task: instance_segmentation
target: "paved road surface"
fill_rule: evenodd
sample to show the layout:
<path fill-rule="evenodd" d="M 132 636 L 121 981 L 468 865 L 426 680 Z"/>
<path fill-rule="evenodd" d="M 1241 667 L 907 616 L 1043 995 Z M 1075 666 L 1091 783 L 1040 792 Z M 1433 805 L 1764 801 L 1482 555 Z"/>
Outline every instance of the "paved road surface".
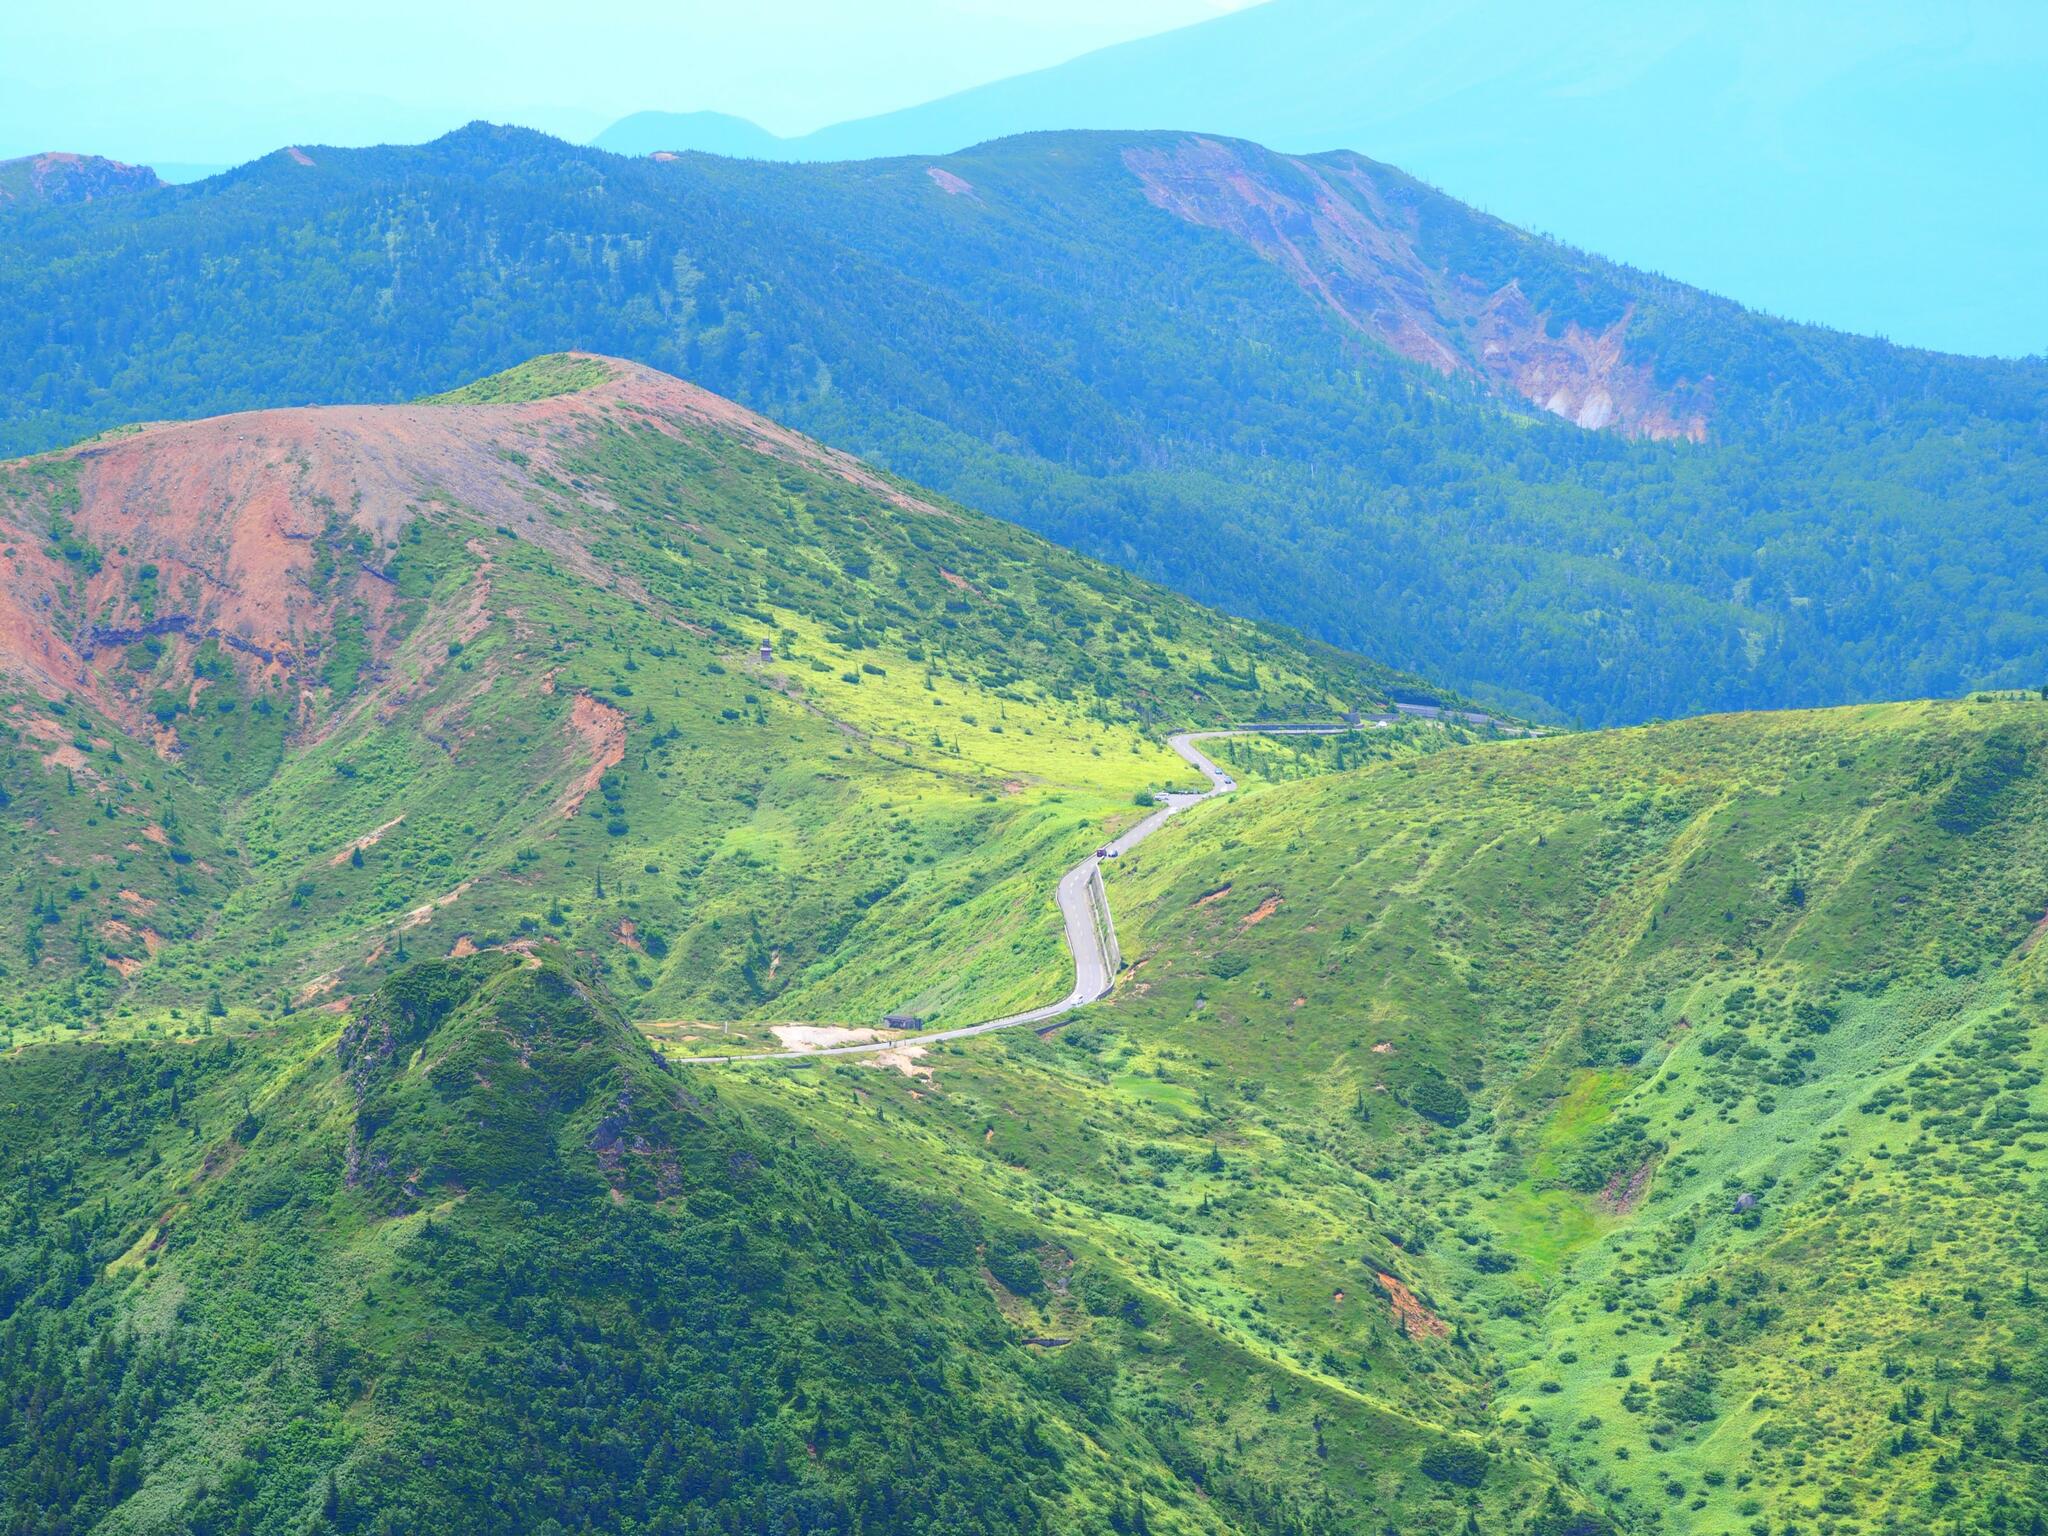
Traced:
<path fill-rule="evenodd" d="M 1075 961 L 1074 985 L 1064 997 L 1040 1007 L 969 1026 L 913 1034 L 890 1040 L 826 1048 L 753 1053 L 743 1055 L 670 1058 L 679 1065 L 732 1065 L 752 1062 L 777 1063 L 877 1053 L 910 1044 L 927 1045 L 1021 1027 L 1047 1025 L 1107 996 L 1116 977 L 1103 936 L 1098 930 L 1095 903 L 1090 888 L 1096 881 L 1103 858 L 1096 852 L 1062 876 L 1054 897 L 1064 920 L 1067 946 Z M 1181 733 L 1168 738 L 1169 748 L 1208 778 L 1211 787 L 1204 792 L 1164 794 L 1162 807 L 1104 847 L 1115 857 L 1135 848 L 1174 815 L 1195 804 L 1236 791 L 1237 783 L 1196 747 L 1195 742 L 1242 735 L 1329 735 L 1390 725 L 1395 716 L 1369 717 L 1358 724 L 1274 724 Z M 1100 918 L 1106 923 L 1111 920 L 1105 904 Z"/>

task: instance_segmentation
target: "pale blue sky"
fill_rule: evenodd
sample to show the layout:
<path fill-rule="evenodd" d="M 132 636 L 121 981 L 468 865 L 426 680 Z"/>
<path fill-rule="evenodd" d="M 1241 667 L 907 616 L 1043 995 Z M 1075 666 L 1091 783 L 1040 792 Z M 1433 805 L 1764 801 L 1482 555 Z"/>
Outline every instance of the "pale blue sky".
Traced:
<path fill-rule="evenodd" d="M 579 140 L 637 109 L 729 111 L 785 135 L 901 106 L 1242 7 L 1253 0 L 489 0 L 112 0 L 55 4 L 0 3 L 0 157 L 59 148 L 145 161 L 235 162 L 291 142 L 417 141 L 476 117 L 521 122 Z"/>

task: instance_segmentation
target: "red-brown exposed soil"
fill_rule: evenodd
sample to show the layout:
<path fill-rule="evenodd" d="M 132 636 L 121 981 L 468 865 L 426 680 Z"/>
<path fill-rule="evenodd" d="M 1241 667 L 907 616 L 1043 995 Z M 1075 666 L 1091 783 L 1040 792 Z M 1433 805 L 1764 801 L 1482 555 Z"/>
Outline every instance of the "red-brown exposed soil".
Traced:
<path fill-rule="evenodd" d="M 446 893 L 408 911 L 399 924 L 400 929 L 414 929 L 430 921 L 436 912 L 451 905 L 472 888 L 474 881 L 466 879 Z"/>
<path fill-rule="evenodd" d="M 60 770 L 75 772 L 88 772 L 88 759 L 80 749 L 67 742 L 42 755 L 41 764 L 45 771 Z"/>
<path fill-rule="evenodd" d="M 1262 172 L 1239 146 L 1191 137 L 1169 148 L 1132 148 L 1122 157 L 1155 205 L 1189 222 L 1232 235 L 1275 264 L 1348 326 L 1417 362 L 1447 374 L 1475 374 L 1589 430 L 1612 428 L 1630 436 L 1705 439 L 1711 400 L 1710 380 L 1672 392 L 1658 389 L 1649 366 L 1627 359 L 1624 343 L 1632 315 L 1624 315 L 1604 331 L 1590 332 L 1573 323 L 1550 335 L 1549 316 L 1535 309 L 1515 281 L 1495 290 L 1432 266 L 1419 254 L 1417 216 L 1405 199 L 1389 196 L 1378 167 L 1361 157 L 1287 160 L 1296 180 L 1283 187 Z"/>
<path fill-rule="evenodd" d="M 376 846 L 385 835 L 403 822 L 404 816 L 400 815 L 344 845 L 329 860 L 329 867 L 339 867 L 348 862 L 353 854 L 359 851 L 366 851 Z"/>
<path fill-rule="evenodd" d="M 521 403 L 316 407 L 261 411 L 188 423 L 161 424 L 103 437 L 36 461 L 56 475 L 39 475 L 18 464 L 0 464 L 0 483 L 17 494 L 0 497 L 0 577 L 0 668 L 48 698 L 80 695 L 140 732 L 153 726 L 138 699 L 108 685 L 129 642 L 154 635 L 185 665 L 197 644 L 215 638 L 243 667 L 295 678 L 303 691 L 318 692 L 319 661 L 343 612 L 362 614 L 374 661 L 389 661 L 394 590 L 381 568 L 408 522 L 455 504 L 481 526 L 509 528 L 590 580 L 609 580 L 573 528 L 540 511 L 542 477 L 560 479 L 563 456 L 605 425 L 639 425 L 670 433 L 708 428 L 765 455 L 804 465 L 875 492 L 906 511 L 950 515 L 887 482 L 859 462 L 685 382 L 630 363 L 604 359 L 610 377 L 579 392 Z M 76 475 L 77 506 L 64 512 L 74 536 L 100 553 L 100 570 L 86 577 L 79 562 L 50 555 L 48 531 L 67 475 Z M 487 617 L 489 579 L 477 583 L 448 638 L 472 637 Z"/>
<path fill-rule="evenodd" d="M 1377 1272 L 1376 1281 L 1388 1295 L 1395 1320 L 1412 1340 L 1447 1337 L 1450 1330 L 1444 1322 L 1428 1310 L 1401 1281 L 1384 1272 Z"/>
<path fill-rule="evenodd" d="M 1257 908 L 1242 919 L 1242 926 L 1249 927 L 1258 925 L 1274 914 L 1282 904 L 1282 898 L 1276 896 L 1269 897 Z"/>
<path fill-rule="evenodd" d="M 591 755 L 589 765 L 570 785 L 557 806 L 558 813 L 566 818 L 575 816 L 589 792 L 595 789 L 605 773 L 623 761 L 627 738 L 626 719 L 620 710 L 587 694 L 578 693 L 573 703 L 568 723 L 572 737 Z"/>
<path fill-rule="evenodd" d="M 1599 1204 L 1614 1215 L 1626 1215 L 1633 1211 L 1647 1194 L 1655 1166 L 1655 1158 L 1650 1158 L 1634 1169 L 1617 1169 L 1611 1176 L 1597 1198 Z"/>
<path fill-rule="evenodd" d="M 293 1000 L 295 1006 L 304 1006 L 332 992 L 339 982 L 339 974 L 330 972 L 316 977 L 301 986 L 295 994 Z"/>

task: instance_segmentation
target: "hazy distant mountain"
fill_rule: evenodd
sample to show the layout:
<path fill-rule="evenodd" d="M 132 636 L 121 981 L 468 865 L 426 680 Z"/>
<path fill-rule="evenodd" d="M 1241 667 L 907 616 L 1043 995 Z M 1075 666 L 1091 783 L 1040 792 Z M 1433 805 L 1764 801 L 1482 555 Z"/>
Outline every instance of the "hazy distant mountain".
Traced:
<path fill-rule="evenodd" d="M 158 162 L 153 167 L 164 182 L 171 184 L 186 184 L 202 180 L 221 173 L 231 168 L 228 164 L 199 162 Z"/>
<path fill-rule="evenodd" d="M 621 154 L 642 155 L 658 152 L 698 151 L 740 158 L 791 159 L 790 142 L 744 119 L 717 112 L 670 113 L 649 111 L 633 114 L 612 125 L 591 142 L 597 147 Z"/>
<path fill-rule="evenodd" d="M 2048 115 L 2038 111 L 2038 83 L 2048 62 L 2048 8 L 1987 0 L 1937 7 L 1897 0 L 1813 0 L 1795 7 L 1750 0 L 1678 0 L 1664 7 L 1582 0 L 1562 9 L 1491 0 L 1456 0 L 1423 9 L 1389 0 L 1273 0 L 1238 13 L 899 112 L 781 142 L 766 134 L 731 152 L 678 121 L 667 149 L 697 148 L 775 158 L 832 159 L 948 152 L 1008 134 L 1045 129 L 1186 127 L 1251 139 L 1290 152 L 1351 148 L 1401 167 L 1490 212 L 1778 313 L 1949 350 L 2012 355 L 2048 348 L 2048 289 L 2036 281 L 2039 251 L 2048 240 Z"/>

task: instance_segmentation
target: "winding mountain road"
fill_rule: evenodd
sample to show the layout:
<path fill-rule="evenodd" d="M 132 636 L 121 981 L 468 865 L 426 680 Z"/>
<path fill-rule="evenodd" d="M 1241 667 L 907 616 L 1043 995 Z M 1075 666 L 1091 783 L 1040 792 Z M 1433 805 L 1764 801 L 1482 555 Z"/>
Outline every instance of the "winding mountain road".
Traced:
<path fill-rule="evenodd" d="M 1173 816 L 1189 807 L 1236 791 L 1236 782 L 1195 746 L 1202 741 L 1250 735 L 1331 735 L 1390 726 L 1399 716 L 1369 716 L 1354 724 L 1289 724 L 1255 725 L 1178 733 L 1167 744 L 1181 758 L 1208 778 L 1211 788 L 1201 792 L 1163 794 L 1161 808 L 1073 867 L 1060 880 L 1054 897 L 1064 920 L 1066 941 L 1075 965 L 1074 985 L 1056 1002 L 976 1024 L 848 1045 L 721 1056 L 671 1057 L 675 1065 L 737 1065 L 749 1063 L 783 1063 L 879 1053 L 912 1045 L 923 1046 L 1027 1026 L 1044 1026 L 1108 996 L 1120 967 L 1114 928 L 1100 876 L 1104 853 L 1114 858 L 1139 845 Z"/>

